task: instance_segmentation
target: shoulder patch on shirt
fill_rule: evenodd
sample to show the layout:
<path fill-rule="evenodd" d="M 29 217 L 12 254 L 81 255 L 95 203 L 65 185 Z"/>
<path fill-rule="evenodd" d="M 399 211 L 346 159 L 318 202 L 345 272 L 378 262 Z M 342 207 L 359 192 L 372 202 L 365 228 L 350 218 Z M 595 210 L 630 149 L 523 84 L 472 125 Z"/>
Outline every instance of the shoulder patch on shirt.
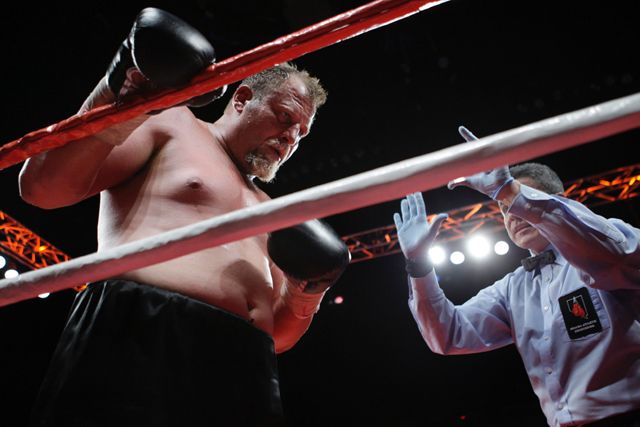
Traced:
<path fill-rule="evenodd" d="M 602 331 L 602 326 L 595 309 L 589 291 L 585 286 L 576 291 L 560 297 L 558 300 L 568 334 L 571 339 L 578 339 Z"/>

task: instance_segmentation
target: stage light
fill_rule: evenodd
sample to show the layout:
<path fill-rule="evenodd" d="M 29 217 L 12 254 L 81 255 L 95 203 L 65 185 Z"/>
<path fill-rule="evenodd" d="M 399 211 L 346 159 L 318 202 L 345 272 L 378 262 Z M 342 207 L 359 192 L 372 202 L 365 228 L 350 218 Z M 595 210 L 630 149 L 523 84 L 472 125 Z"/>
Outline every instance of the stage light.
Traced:
<path fill-rule="evenodd" d="M 7 279 L 14 278 L 18 276 L 20 274 L 14 269 L 9 269 L 4 272 L 4 277 Z"/>
<path fill-rule="evenodd" d="M 487 238 L 481 235 L 477 235 L 470 238 L 467 244 L 469 254 L 475 258 L 484 258 L 489 254 L 490 250 L 490 244 Z"/>
<path fill-rule="evenodd" d="M 451 263 L 457 265 L 463 263 L 465 260 L 465 256 L 462 252 L 458 251 L 454 251 L 450 256 L 450 259 Z"/>
<path fill-rule="evenodd" d="M 38 297 L 39 298 L 43 299 L 48 297 L 51 294 L 49 293 L 42 293 L 44 294 L 39 294 Z"/>
<path fill-rule="evenodd" d="M 7 262 L 7 261 L 1 254 L 0 257 L 0 268 L 4 268 L 6 266 Z"/>
<path fill-rule="evenodd" d="M 498 241 L 494 246 L 494 250 L 496 254 L 500 255 L 504 255 L 508 252 L 510 248 L 508 243 L 504 241 Z"/>
<path fill-rule="evenodd" d="M 439 265 L 443 263 L 446 259 L 446 254 L 444 250 L 441 246 L 434 246 L 429 249 L 428 255 L 431 262 L 435 265 Z"/>
<path fill-rule="evenodd" d="M 344 298 L 341 296 L 336 296 L 333 301 L 335 305 L 336 304 L 342 304 L 344 302 Z"/>

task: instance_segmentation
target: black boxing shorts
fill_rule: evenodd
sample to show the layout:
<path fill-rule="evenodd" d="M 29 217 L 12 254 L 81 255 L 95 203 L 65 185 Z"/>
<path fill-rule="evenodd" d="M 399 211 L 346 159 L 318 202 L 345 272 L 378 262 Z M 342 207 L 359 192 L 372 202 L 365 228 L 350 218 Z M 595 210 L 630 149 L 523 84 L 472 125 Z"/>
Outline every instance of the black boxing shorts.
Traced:
<path fill-rule="evenodd" d="M 215 307 L 166 290 L 125 280 L 111 280 L 92 284 L 77 295 L 31 415 L 31 426 L 100 427 L 187 426 L 278 426 L 283 424 L 276 360 L 272 338 L 240 317 Z"/>

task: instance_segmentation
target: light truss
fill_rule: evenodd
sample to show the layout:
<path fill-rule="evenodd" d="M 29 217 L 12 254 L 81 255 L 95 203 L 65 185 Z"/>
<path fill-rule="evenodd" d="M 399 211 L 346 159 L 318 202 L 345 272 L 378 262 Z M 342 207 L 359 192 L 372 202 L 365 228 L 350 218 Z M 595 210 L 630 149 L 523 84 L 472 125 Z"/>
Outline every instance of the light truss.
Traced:
<path fill-rule="evenodd" d="M 4 212 L 0 211 L 0 251 L 8 255 L 22 264 L 32 269 L 37 269 L 69 260 L 70 257 L 19 222 Z"/>

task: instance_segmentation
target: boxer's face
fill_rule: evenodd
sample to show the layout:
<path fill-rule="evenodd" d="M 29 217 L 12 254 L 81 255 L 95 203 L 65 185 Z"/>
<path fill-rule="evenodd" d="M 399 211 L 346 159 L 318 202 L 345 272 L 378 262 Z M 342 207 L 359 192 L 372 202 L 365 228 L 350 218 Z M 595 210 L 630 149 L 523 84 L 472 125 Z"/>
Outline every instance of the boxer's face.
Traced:
<path fill-rule="evenodd" d="M 297 150 L 300 140 L 309 133 L 314 117 L 315 112 L 312 103 L 308 97 L 306 88 L 300 79 L 294 76 L 284 83 L 273 92 L 259 99 L 252 95 L 244 94 L 247 99 L 241 104 L 240 119 L 237 133 L 238 139 L 236 147 L 237 162 L 243 166 L 245 173 L 256 176 L 263 181 L 267 182 L 273 179 L 279 167 Z M 237 90 L 252 91 L 245 87 Z"/>
<path fill-rule="evenodd" d="M 504 219 L 505 227 L 510 238 L 518 247 L 532 251 L 536 254 L 543 251 L 549 244 L 548 240 L 541 235 L 538 230 L 522 219 L 509 214 L 503 206 L 500 206 Z M 530 187 L 540 189 L 538 184 L 530 178 L 526 177 L 518 178 L 521 183 Z"/>

